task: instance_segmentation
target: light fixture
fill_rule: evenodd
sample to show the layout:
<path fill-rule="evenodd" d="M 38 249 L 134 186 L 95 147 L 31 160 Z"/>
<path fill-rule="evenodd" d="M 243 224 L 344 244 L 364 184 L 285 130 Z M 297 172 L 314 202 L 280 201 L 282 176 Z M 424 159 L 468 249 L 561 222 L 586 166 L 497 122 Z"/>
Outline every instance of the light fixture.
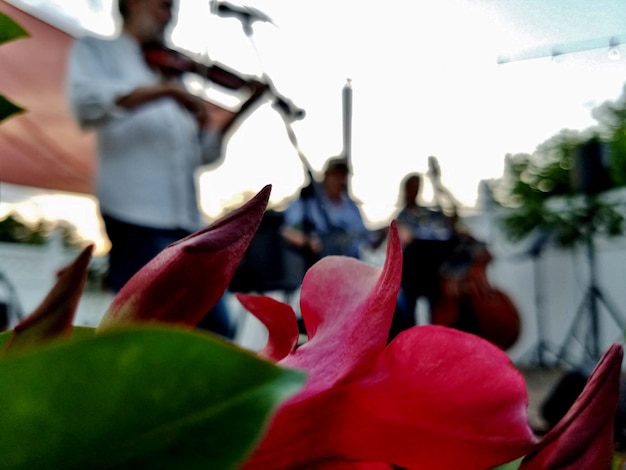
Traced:
<path fill-rule="evenodd" d="M 619 46 L 619 42 L 615 37 L 611 37 L 609 41 L 608 59 L 612 61 L 619 61 L 621 58 L 621 52 Z"/>
<path fill-rule="evenodd" d="M 550 58 L 554 62 L 561 62 L 564 58 L 567 55 L 589 51 L 597 49 L 607 51 L 607 42 L 608 44 L 608 59 L 612 61 L 617 61 L 621 60 L 621 45 L 626 43 L 626 37 L 621 36 L 613 36 L 609 37 L 605 37 L 552 45 L 553 46 L 541 46 L 523 51 L 516 52 L 511 54 L 497 56 L 497 64 L 504 64 L 526 60 L 532 60 L 542 58 Z"/>
<path fill-rule="evenodd" d="M 552 51 L 551 56 L 551 60 L 556 63 L 560 63 L 564 60 L 563 57 L 564 53 L 561 49 L 555 48 L 553 48 Z"/>

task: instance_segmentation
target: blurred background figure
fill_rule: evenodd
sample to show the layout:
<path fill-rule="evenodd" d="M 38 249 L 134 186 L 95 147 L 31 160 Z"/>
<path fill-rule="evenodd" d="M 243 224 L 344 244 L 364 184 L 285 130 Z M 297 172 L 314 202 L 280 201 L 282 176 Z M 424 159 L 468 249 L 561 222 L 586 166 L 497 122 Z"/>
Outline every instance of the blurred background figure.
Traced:
<path fill-rule="evenodd" d="M 405 176 L 400 186 L 399 197 L 401 208 L 396 217 L 399 235 L 403 246 L 403 261 L 402 284 L 390 333 L 390 340 L 400 332 L 415 325 L 417 302 L 420 297 L 425 298 L 431 313 L 440 296 L 440 268 L 451 256 L 458 243 L 456 225 L 457 219 L 456 210 L 449 216 L 439 207 L 426 207 L 420 204 L 420 198 L 423 180 L 419 173 L 412 173 Z"/>
<path fill-rule="evenodd" d="M 398 225 L 399 233 L 403 246 L 407 246 L 415 240 L 447 240 L 455 236 L 457 217 L 455 210 L 452 215 L 447 215 L 441 208 L 431 208 L 423 206 L 419 203 L 422 186 L 422 176 L 418 173 L 413 173 L 406 176 L 401 184 L 400 197 L 402 207 L 396 218 Z"/>
<path fill-rule="evenodd" d="M 321 183 L 314 180 L 309 171 L 310 183 L 301 189 L 299 196 L 285 210 L 281 233 L 286 246 L 285 250 L 286 264 L 290 277 L 300 285 L 307 270 L 316 262 L 325 256 L 334 255 L 341 255 L 360 259 L 362 251 L 365 247 L 379 244 L 383 238 L 383 233 L 371 231 L 366 228 L 361 212 L 357 204 L 348 194 L 348 181 L 351 170 L 346 158 L 332 157 L 325 163 L 323 177 Z M 299 328 L 301 335 L 306 335 L 306 329 L 299 316 Z"/>
<path fill-rule="evenodd" d="M 121 33 L 114 39 L 84 37 L 75 41 L 69 57 L 67 90 L 71 109 L 82 128 L 96 130 L 98 165 L 96 191 L 100 210 L 110 242 L 108 286 L 116 293 L 142 267 L 168 245 L 202 228 L 200 212 L 197 201 L 195 173 L 200 166 L 221 159 L 224 134 L 264 90 L 256 88 L 237 114 L 218 109 L 184 89 L 179 75 L 166 74 L 149 64 L 144 53 L 147 48 L 165 47 L 165 33 L 173 18 L 175 3 L 171 0 L 119 0 L 118 6 L 122 21 Z M 210 322 L 216 332 L 231 336 L 228 316 L 221 305 L 216 310 L 220 317 Z"/>
<path fill-rule="evenodd" d="M 361 248 L 374 242 L 377 235 L 366 228 L 360 209 L 347 192 L 350 169 L 348 162 L 342 158 L 336 157 L 328 160 L 325 165 L 322 183 L 314 181 L 302 189 L 299 197 L 290 204 L 285 212 L 282 234 L 288 245 L 297 250 L 306 261 L 306 269 L 316 261 L 325 256 L 332 255 L 342 255 L 359 258 Z"/>
<path fill-rule="evenodd" d="M 451 327 L 480 336 L 504 350 L 509 349 L 518 339 L 520 332 L 520 317 L 516 306 L 505 292 L 490 283 L 486 270 L 493 257 L 485 244 L 476 239 L 459 224 L 454 196 L 441 184 L 438 163 L 434 157 L 429 157 L 429 176 L 435 192 L 435 207 L 423 207 L 420 203 L 420 193 L 423 178 L 418 174 L 408 174 L 400 186 L 400 196 L 403 206 L 396 218 L 403 246 L 403 262 L 401 286 L 389 336 L 390 340 L 402 331 L 415 325 L 419 297 L 426 299 L 429 323 Z M 443 201 L 447 201 L 447 209 L 443 208 Z"/>

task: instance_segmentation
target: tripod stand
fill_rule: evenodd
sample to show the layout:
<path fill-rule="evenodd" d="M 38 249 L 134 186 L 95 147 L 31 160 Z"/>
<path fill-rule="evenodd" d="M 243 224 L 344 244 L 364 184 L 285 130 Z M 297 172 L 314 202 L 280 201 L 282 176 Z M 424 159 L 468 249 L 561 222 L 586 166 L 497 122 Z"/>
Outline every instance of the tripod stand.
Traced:
<path fill-rule="evenodd" d="M 558 359 L 565 361 L 567 353 L 572 341 L 576 336 L 576 332 L 585 325 L 585 320 L 588 321 L 589 330 L 585 334 L 584 351 L 590 360 L 597 361 L 601 358 L 600 321 L 600 313 L 599 306 L 601 302 L 609 314 L 623 332 L 626 328 L 626 321 L 610 303 L 599 287 L 597 279 L 597 264 L 594 240 L 595 228 L 593 221 L 592 209 L 589 196 L 587 196 L 587 209 L 589 213 L 585 236 L 586 251 L 589 274 L 589 283 L 566 338 L 559 351 Z M 587 318 L 583 315 L 587 313 Z"/>
<path fill-rule="evenodd" d="M 537 336 L 537 342 L 533 348 L 529 351 L 530 360 L 532 364 L 536 364 L 539 368 L 544 368 L 550 365 L 547 360 L 547 353 L 556 357 L 556 352 L 550 346 L 545 338 L 546 327 L 544 319 L 543 287 L 545 284 L 542 279 L 539 261 L 546 246 L 553 237 L 552 231 L 543 231 L 538 234 L 525 254 L 532 259 L 533 277 L 534 305 L 535 309 Z"/>

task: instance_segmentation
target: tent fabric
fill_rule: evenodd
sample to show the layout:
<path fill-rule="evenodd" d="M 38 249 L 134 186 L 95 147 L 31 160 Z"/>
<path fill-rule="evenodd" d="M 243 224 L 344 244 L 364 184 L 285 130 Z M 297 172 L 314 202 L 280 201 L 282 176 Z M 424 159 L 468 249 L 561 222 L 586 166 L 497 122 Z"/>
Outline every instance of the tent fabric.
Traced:
<path fill-rule="evenodd" d="M 93 134 L 82 131 L 71 115 L 65 94 L 65 73 L 68 53 L 74 37 L 52 26 L 5 2 L 0 0 L 0 11 L 20 24 L 31 36 L 0 45 L 0 93 L 27 110 L 0 123 L 0 182 L 76 193 L 93 194 L 96 163 Z"/>

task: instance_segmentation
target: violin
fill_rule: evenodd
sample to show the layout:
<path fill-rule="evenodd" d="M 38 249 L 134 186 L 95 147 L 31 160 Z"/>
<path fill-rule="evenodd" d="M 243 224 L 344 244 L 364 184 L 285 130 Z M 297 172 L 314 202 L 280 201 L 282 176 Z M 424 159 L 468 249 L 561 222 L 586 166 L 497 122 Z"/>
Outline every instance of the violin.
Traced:
<path fill-rule="evenodd" d="M 231 71 L 214 64 L 209 65 L 196 61 L 190 57 L 183 53 L 166 47 L 161 45 L 148 45 L 143 48 L 144 57 L 148 65 L 155 68 L 168 77 L 176 77 L 188 72 L 199 75 L 215 83 L 231 90 L 238 90 L 244 87 L 251 85 L 249 81 Z"/>
<path fill-rule="evenodd" d="M 151 44 L 143 47 L 144 58 L 149 66 L 154 67 L 167 77 L 179 77 L 185 73 L 192 73 L 200 76 L 229 90 L 237 91 L 247 87 L 256 93 L 259 89 L 270 92 L 274 98 L 273 107 L 293 119 L 302 119 L 305 114 L 304 110 L 294 105 L 292 101 L 277 92 L 270 80 L 265 83 L 255 79 L 245 78 L 236 72 L 228 69 L 221 65 L 212 64 L 208 65 L 198 61 L 179 51 L 164 46 L 160 44 Z"/>

